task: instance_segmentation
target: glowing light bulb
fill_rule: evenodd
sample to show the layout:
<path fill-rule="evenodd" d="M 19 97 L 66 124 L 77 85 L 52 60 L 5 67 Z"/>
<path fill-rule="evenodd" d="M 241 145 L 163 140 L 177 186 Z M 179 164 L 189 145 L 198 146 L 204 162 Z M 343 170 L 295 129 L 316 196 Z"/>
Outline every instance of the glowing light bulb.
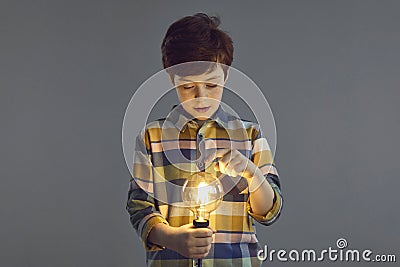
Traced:
<path fill-rule="evenodd" d="M 185 206 L 189 208 L 195 215 L 195 219 L 192 223 L 197 227 L 208 227 L 209 221 L 210 213 L 216 209 L 220 204 L 222 200 L 223 194 L 223 188 L 221 183 L 217 177 L 210 173 L 204 172 L 195 173 L 188 178 L 184 184 L 182 190 L 182 198 Z"/>

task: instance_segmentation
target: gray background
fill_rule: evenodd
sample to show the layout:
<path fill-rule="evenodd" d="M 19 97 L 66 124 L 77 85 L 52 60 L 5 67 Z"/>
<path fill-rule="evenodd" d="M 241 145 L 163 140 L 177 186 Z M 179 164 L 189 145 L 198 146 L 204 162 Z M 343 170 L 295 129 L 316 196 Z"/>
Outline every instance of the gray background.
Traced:
<path fill-rule="evenodd" d="M 121 128 L 124 111 L 134 91 L 146 79 L 161 69 L 160 44 L 168 25 L 180 17 L 200 11 L 221 15 L 223 29 L 229 31 L 235 43 L 234 66 L 252 78 L 266 94 L 276 119 L 278 139 L 276 159 L 279 168 L 286 202 L 282 216 L 272 227 L 258 227 L 260 245 L 268 244 L 272 248 L 324 249 L 334 245 L 338 237 L 346 237 L 351 248 L 370 248 L 376 253 L 397 253 L 400 245 L 398 195 L 399 179 L 400 83 L 400 1 L 278 1 L 238 3 L 227 1 L 177 2 L 135 1 L 2 1 L 0 7 L 0 77 L 1 159 L 0 178 L 0 266 L 144 266 L 144 252 L 125 211 L 129 174 L 123 158 L 121 144 Z M 269 266 L 283 265 L 276 262 Z M 340 266 L 344 263 L 327 264 Z"/>

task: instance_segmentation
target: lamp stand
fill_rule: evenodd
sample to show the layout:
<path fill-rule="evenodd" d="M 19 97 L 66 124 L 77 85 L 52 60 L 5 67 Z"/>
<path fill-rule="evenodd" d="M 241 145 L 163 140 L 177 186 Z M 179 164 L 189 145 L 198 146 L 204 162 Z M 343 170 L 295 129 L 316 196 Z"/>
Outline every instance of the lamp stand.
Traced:
<path fill-rule="evenodd" d="M 193 224 L 195 227 L 196 228 L 207 228 L 209 225 L 209 220 L 205 219 L 195 219 L 194 221 L 193 219 Z M 197 267 L 202 267 L 202 259 L 194 259 L 195 265 Z"/>

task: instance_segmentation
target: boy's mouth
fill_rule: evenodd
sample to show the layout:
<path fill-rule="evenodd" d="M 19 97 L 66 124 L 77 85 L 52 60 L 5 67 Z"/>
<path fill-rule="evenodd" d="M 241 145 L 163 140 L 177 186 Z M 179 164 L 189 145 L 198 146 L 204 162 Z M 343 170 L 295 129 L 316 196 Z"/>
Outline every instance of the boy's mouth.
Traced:
<path fill-rule="evenodd" d="M 194 108 L 197 112 L 202 113 L 204 113 L 208 111 L 210 107 L 210 106 L 206 107 L 200 107 Z"/>

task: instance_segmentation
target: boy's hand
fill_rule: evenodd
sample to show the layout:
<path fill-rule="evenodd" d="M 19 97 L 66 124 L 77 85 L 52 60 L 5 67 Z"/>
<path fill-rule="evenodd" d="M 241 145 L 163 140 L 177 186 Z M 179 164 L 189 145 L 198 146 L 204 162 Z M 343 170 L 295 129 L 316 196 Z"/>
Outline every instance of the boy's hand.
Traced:
<path fill-rule="evenodd" d="M 206 162 L 209 162 L 213 160 L 213 158 L 220 158 L 216 165 L 214 166 L 215 170 L 233 177 L 235 177 L 239 175 L 249 180 L 252 178 L 259 169 L 255 164 L 236 149 L 231 149 L 225 148 L 227 149 L 218 149 L 214 155 L 207 157 Z"/>
<path fill-rule="evenodd" d="M 207 256 L 211 248 L 212 236 L 215 232 L 212 228 L 196 228 L 191 224 L 187 224 L 179 227 L 174 227 L 170 234 L 170 237 L 169 248 L 188 258 L 198 259 L 203 258 Z"/>

